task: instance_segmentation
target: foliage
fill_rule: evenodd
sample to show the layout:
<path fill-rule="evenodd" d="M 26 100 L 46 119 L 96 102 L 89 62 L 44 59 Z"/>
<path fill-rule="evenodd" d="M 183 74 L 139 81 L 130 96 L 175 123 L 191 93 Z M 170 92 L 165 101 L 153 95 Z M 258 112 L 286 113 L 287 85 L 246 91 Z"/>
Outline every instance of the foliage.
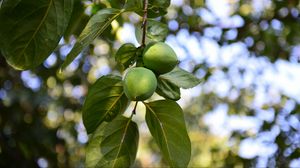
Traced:
<path fill-rule="evenodd" d="M 123 113 L 127 107 L 129 102 L 128 98 L 125 95 L 121 78 L 117 76 L 103 76 L 94 83 L 89 90 L 86 100 L 83 106 L 83 110 L 82 115 L 84 124 L 88 133 L 93 133 L 101 123 L 105 121 L 110 121 L 114 119 L 117 115 Z"/>
<path fill-rule="evenodd" d="M 191 152 L 190 154 L 191 147 L 190 140 L 186 131 L 184 119 L 182 110 L 178 104 L 173 101 L 169 100 L 160 100 L 145 104 L 147 110 L 146 113 L 146 121 L 151 133 L 158 144 L 159 147 L 162 151 L 168 162 L 171 167 L 186 167 L 189 163 Z"/>
<path fill-rule="evenodd" d="M 94 134 L 87 151 L 87 167 L 129 167 L 133 165 L 137 151 L 138 139 L 138 130 L 136 125 L 131 119 L 136 110 L 134 109 L 130 118 L 119 117 L 127 108 L 130 96 L 127 99 L 128 94 L 135 91 L 127 89 L 126 85 L 128 80 L 125 79 L 125 95 L 123 89 L 123 83 L 121 77 L 115 76 L 103 76 L 95 82 L 89 90 L 87 97 L 83 106 L 83 123 L 88 133 Z M 55 49 L 52 47 L 58 45 L 58 41 L 63 35 L 67 27 L 67 24 L 71 18 L 73 2 L 72 0 L 59 2 L 51 1 L 46 4 L 34 5 L 24 0 L 19 2 L 9 2 L 5 1 L 0 16 L 4 21 L 5 27 L 0 30 L 2 35 L 11 34 L 10 32 L 21 32 L 21 35 L 15 34 L 16 37 L 6 37 L 2 38 L 1 46 L 1 51 L 10 64 L 17 69 L 27 69 L 35 67 L 46 59 L 49 54 Z M 190 159 L 191 148 L 185 125 L 181 108 L 173 100 L 159 103 L 159 106 L 153 107 L 151 103 L 147 105 L 147 112 L 153 115 L 147 115 L 146 119 L 152 133 L 163 153 L 169 162 L 171 167 L 187 167 Z M 154 41 L 164 39 L 166 35 L 167 25 L 152 20 L 147 28 L 147 17 L 157 17 L 166 14 L 165 10 L 169 5 L 171 1 L 166 0 L 163 1 L 143 1 L 143 10 L 137 6 L 133 5 L 133 1 L 126 1 L 124 9 L 105 8 L 98 11 L 91 17 L 83 29 L 69 54 L 67 56 L 61 68 L 62 71 L 75 59 L 78 54 L 96 38 L 103 33 L 112 22 L 125 11 L 133 11 L 143 16 L 143 22 L 144 26 L 141 48 L 145 46 L 146 29 L 149 28 L 148 38 Z M 129 44 L 124 44 L 117 53 L 116 60 L 127 68 L 135 61 L 141 62 L 136 58 L 145 56 L 136 54 L 137 49 Z M 37 19 L 27 19 L 28 21 L 38 23 L 27 30 L 21 25 L 20 18 L 24 22 L 27 18 L 20 17 L 26 13 L 21 10 L 31 10 L 42 7 L 44 9 L 42 14 L 32 13 L 37 16 L 42 15 Z M 177 114 L 174 121 L 160 117 L 161 110 L 166 112 L 172 109 L 172 103 L 176 107 L 173 112 Z M 162 145 L 158 136 L 161 132 L 154 132 L 156 126 L 164 125 L 161 129 L 165 138 Z M 184 72 L 190 76 L 184 80 L 189 87 L 195 85 L 192 74 Z M 174 137 L 177 138 L 183 137 L 181 144 L 174 145 Z M 156 89 L 156 83 L 150 95 L 141 99 L 142 100 L 148 99 Z M 177 128 L 181 130 L 178 134 L 173 131 Z M 185 157 L 179 157 L 178 153 L 184 153 Z M 29 34 L 28 38 L 23 38 L 23 34 Z M 151 73 L 156 81 L 154 73 L 149 70 L 145 69 Z M 15 39 L 21 40 L 24 43 L 20 44 Z M 128 56 L 127 50 L 133 50 L 133 52 L 129 52 L 129 59 Z M 182 87 L 176 83 L 172 83 L 178 87 Z M 13 30 L 17 25 L 19 30 Z M 175 120 L 181 120 L 176 125 Z M 161 86 L 162 93 L 165 89 Z M 54 29 L 53 34 L 50 33 L 52 29 Z M 172 53 L 176 57 L 175 53 L 171 49 Z M 143 82 L 144 76 L 140 77 Z M 139 62 L 137 66 L 143 65 Z M 175 127 L 170 129 L 169 125 Z M 174 67 L 165 72 L 171 71 Z M 136 142 L 132 144 L 132 139 Z M 101 152 L 97 152 L 99 147 Z M 56 25 L 51 24 L 54 21 Z M 103 123 L 105 120 L 108 124 Z M 140 100 L 137 96 L 136 100 Z M 156 113 L 156 117 L 152 116 Z"/>
<path fill-rule="evenodd" d="M 105 124 L 100 125 L 92 136 L 93 136 L 90 141 L 87 148 L 87 154 L 86 167 L 128 167 L 134 163 L 137 151 L 139 138 L 138 129 L 137 125 L 129 118 L 126 118 L 122 116 L 117 116 L 112 122 Z M 98 149 L 100 145 L 100 150 Z"/>
<path fill-rule="evenodd" d="M 0 39 L 1 51 L 8 62 L 11 65 L 17 69 L 31 69 L 41 64 L 54 50 L 66 29 L 72 12 L 73 4 L 73 0 L 67 0 L 59 1 L 61 0 L 47 1 L 46 0 L 35 3 L 29 0 L 14 0 L 12 1 L 4 1 L 1 7 L 0 20 L 1 20 Z M 41 44 L 47 44 L 45 45 L 39 45 Z"/>
<path fill-rule="evenodd" d="M 113 20 L 117 18 L 122 12 L 123 11 L 111 8 L 107 8 L 99 11 L 94 15 L 92 16 L 84 29 L 83 29 L 74 46 L 70 52 L 67 56 L 65 61 L 63 65 L 62 64 L 62 69 L 66 68 L 86 46 L 87 46 L 107 28 Z"/>

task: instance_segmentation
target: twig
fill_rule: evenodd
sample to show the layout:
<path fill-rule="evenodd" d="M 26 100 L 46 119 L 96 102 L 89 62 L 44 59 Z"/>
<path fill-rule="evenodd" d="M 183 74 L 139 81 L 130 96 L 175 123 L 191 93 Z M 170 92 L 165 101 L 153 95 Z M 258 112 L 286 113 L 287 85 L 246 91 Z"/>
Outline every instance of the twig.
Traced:
<path fill-rule="evenodd" d="M 142 42 L 141 46 L 145 47 L 143 46 L 145 46 L 146 33 L 147 25 L 148 9 L 148 0 L 144 0 L 144 8 L 143 10 L 144 12 L 142 25 L 143 31 Z"/>

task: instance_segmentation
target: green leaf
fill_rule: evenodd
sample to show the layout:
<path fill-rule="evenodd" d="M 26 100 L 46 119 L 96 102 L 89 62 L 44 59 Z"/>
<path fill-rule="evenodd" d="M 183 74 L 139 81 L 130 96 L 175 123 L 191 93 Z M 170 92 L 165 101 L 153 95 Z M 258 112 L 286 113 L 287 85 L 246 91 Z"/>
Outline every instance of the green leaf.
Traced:
<path fill-rule="evenodd" d="M 112 8 L 116 8 L 119 9 L 123 8 L 126 0 L 108 0 L 108 1 L 110 4 Z"/>
<path fill-rule="evenodd" d="M 53 52 L 66 29 L 73 9 L 73 0 L 41 0 L 37 1 L 27 0 L 5 0 L 1 6 L 0 15 L 1 24 L 0 29 L 0 47 L 1 51 L 8 63 L 16 69 L 31 69 L 39 65 Z"/>
<path fill-rule="evenodd" d="M 81 33 L 74 46 L 70 52 L 67 56 L 61 68 L 62 70 L 68 66 L 78 55 L 82 50 L 86 47 L 106 29 L 111 23 L 114 20 L 124 11 L 122 10 L 110 8 L 106 8 L 99 11 L 94 15 L 91 18 L 84 29 Z"/>
<path fill-rule="evenodd" d="M 74 6 L 70 20 L 69 24 L 64 35 L 65 40 L 67 40 L 68 41 L 71 35 L 79 36 L 82 31 L 86 25 L 89 19 L 89 16 L 85 14 L 85 8 L 81 0 L 74 0 Z"/>
<path fill-rule="evenodd" d="M 160 78 L 168 81 L 181 88 L 187 89 L 190 88 L 194 87 L 200 83 L 201 81 L 201 80 L 197 78 L 192 74 L 178 67 L 175 67 L 171 72 L 161 75 L 160 74 Z"/>
<path fill-rule="evenodd" d="M 149 4 L 150 4 L 148 8 L 148 17 L 154 18 L 155 17 L 163 16 L 163 15 L 167 14 L 167 9 L 170 5 L 170 0 L 149 0 Z"/>
<path fill-rule="evenodd" d="M 125 11 L 141 11 L 139 12 L 143 11 L 143 1 L 145 0 L 126 0 L 125 6 L 123 7 L 127 10 Z"/>
<path fill-rule="evenodd" d="M 83 122 L 88 133 L 94 132 L 98 126 L 104 121 L 110 121 L 114 118 L 119 114 L 125 111 L 129 103 L 129 101 L 123 91 L 123 86 L 121 77 L 117 76 L 110 75 L 106 76 L 103 76 L 96 81 L 90 88 L 87 96 L 85 101 L 83 105 Z"/>
<path fill-rule="evenodd" d="M 151 39 L 155 41 L 162 41 L 167 37 L 168 33 L 168 26 L 165 24 L 158 21 L 149 19 L 147 23 L 148 23 L 147 32 L 147 36 Z"/>
<path fill-rule="evenodd" d="M 148 5 L 148 18 L 153 18 L 165 15 L 167 12 L 167 8 L 168 8 L 170 4 L 170 0 L 149 0 Z M 127 11 L 133 11 L 142 16 L 144 15 L 143 6 L 143 0 L 127 0 L 127 1 L 124 7 Z"/>
<path fill-rule="evenodd" d="M 150 18 L 147 22 L 146 42 L 146 43 L 155 42 L 164 41 L 164 40 L 167 36 L 169 31 L 167 25 L 158 21 L 151 19 Z M 143 33 L 141 28 L 136 28 L 135 34 L 137 39 L 142 39 L 142 33 Z"/>
<path fill-rule="evenodd" d="M 158 83 L 157 87 L 156 92 L 157 93 L 161 96 L 167 99 L 175 100 L 179 100 L 181 98 L 180 95 L 180 88 L 177 86 L 173 84 L 166 80 L 162 79 L 159 77 L 157 81 Z"/>
<path fill-rule="evenodd" d="M 136 156 L 138 145 L 139 138 L 138 129 L 137 125 L 129 118 L 123 116 L 119 116 L 111 122 L 100 125 L 92 136 L 86 149 L 86 167 L 89 168 L 108 168 L 106 167 L 113 168 L 130 167 L 134 163 Z"/>
<path fill-rule="evenodd" d="M 145 103 L 146 109 L 146 122 L 152 135 L 154 138 L 164 157 L 167 161 L 171 167 L 187 167 L 190 160 L 191 154 L 191 143 L 187 133 L 182 109 L 175 101 L 169 100 L 159 100 L 149 103 Z"/>
<path fill-rule="evenodd" d="M 120 64 L 123 65 L 124 69 L 128 68 L 129 66 L 133 64 L 136 58 L 136 55 L 137 49 L 134 45 L 130 43 L 126 43 L 121 46 L 116 53 L 115 56 L 116 61 Z"/>

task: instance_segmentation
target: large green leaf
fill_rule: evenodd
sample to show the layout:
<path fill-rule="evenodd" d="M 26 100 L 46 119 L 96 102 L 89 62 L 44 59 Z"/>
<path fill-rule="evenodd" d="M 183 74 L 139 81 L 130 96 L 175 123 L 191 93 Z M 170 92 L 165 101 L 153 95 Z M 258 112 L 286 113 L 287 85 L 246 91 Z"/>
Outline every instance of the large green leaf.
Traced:
<path fill-rule="evenodd" d="M 134 163 L 136 156 L 138 145 L 139 136 L 138 132 L 138 128 L 136 124 L 129 118 L 119 116 L 111 122 L 100 125 L 92 136 L 87 147 L 86 152 L 86 167 L 89 168 L 117 168 L 130 167 Z"/>
<path fill-rule="evenodd" d="M 66 29 L 73 9 L 73 0 L 41 0 L 37 1 L 29 0 L 4 0 L 0 10 L 0 48 L 2 53 L 10 65 L 17 69 L 31 69 L 39 65 L 53 52 Z"/>
<path fill-rule="evenodd" d="M 191 154 L 191 143 L 187 133 L 182 109 L 175 101 L 169 100 L 160 100 L 148 103 L 145 103 L 146 109 L 146 122 L 148 126 L 151 133 L 163 154 L 164 157 L 168 162 L 171 167 L 187 167 L 190 160 Z"/>
<path fill-rule="evenodd" d="M 186 89 L 191 88 L 197 85 L 201 82 L 201 80 L 197 78 L 192 74 L 178 67 L 175 67 L 171 72 L 161 75 L 160 74 L 160 78 L 168 81 L 179 87 Z"/>
<path fill-rule="evenodd" d="M 116 61 L 120 64 L 123 65 L 124 69 L 128 68 L 129 66 L 133 64 L 136 58 L 136 55 L 137 49 L 134 45 L 130 43 L 126 43 L 121 46 L 116 53 L 115 56 Z"/>
<path fill-rule="evenodd" d="M 88 22 L 86 26 L 81 33 L 74 46 L 70 52 L 67 56 L 62 66 L 62 69 L 66 68 L 78 55 L 82 50 L 86 47 L 96 38 L 110 25 L 112 21 L 116 19 L 123 11 L 123 10 L 116 9 L 112 8 L 107 8 L 99 11 L 94 15 L 91 18 Z"/>
<path fill-rule="evenodd" d="M 180 88 L 172 83 L 171 83 L 168 81 L 164 79 L 162 79 L 159 77 L 158 76 L 157 83 L 158 81 L 157 86 L 156 93 L 157 93 L 161 96 L 167 99 L 175 100 L 179 100 L 180 98 Z"/>
<path fill-rule="evenodd" d="M 94 132 L 99 125 L 104 121 L 110 121 L 114 118 L 119 114 L 125 111 L 129 103 L 129 101 L 123 91 L 123 86 L 121 77 L 109 75 L 107 76 L 103 76 L 96 81 L 90 88 L 87 96 L 83 106 L 83 122 L 88 133 Z"/>

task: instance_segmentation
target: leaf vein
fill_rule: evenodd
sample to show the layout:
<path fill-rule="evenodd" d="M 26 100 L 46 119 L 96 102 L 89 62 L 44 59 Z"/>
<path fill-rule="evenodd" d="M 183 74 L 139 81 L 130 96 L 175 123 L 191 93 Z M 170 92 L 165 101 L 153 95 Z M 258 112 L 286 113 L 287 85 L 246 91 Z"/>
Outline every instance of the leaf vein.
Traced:
<path fill-rule="evenodd" d="M 127 133 L 128 128 L 131 120 L 129 118 L 128 121 L 126 125 L 124 133 L 121 140 L 120 147 L 118 150 L 116 157 L 112 165 L 112 167 L 115 167 L 116 161 L 116 160 L 118 157 L 120 153 L 122 146 L 124 142 L 125 137 Z"/>
<path fill-rule="evenodd" d="M 42 25 L 45 21 L 50 11 L 50 9 L 53 3 L 53 0 L 50 0 L 48 6 L 47 10 L 46 10 L 45 14 L 42 19 L 40 23 L 37 27 L 29 41 L 27 42 L 24 48 L 20 53 L 19 55 L 23 55 L 25 51 L 29 45 L 36 35 L 37 33 L 40 29 Z"/>
<path fill-rule="evenodd" d="M 149 105 L 145 103 L 145 104 L 151 112 L 152 113 L 153 113 L 155 117 L 156 117 L 160 124 L 159 125 L 160 129 L 161 128 L 164 138 L 166 145 L 166 146 L 168 153 L 169 159 L 171 160 L 170 154 L 171 156 L 169 146 L 167 142 L 167 139 L 165 131 L 163 128 L 164 128 L 162 123 L 157 115 L 154 111 Z M 174 165 L 173 165 L 170 167 L 174 167 Z M 172 162 L 169 163 L 174 164 Z"/>

